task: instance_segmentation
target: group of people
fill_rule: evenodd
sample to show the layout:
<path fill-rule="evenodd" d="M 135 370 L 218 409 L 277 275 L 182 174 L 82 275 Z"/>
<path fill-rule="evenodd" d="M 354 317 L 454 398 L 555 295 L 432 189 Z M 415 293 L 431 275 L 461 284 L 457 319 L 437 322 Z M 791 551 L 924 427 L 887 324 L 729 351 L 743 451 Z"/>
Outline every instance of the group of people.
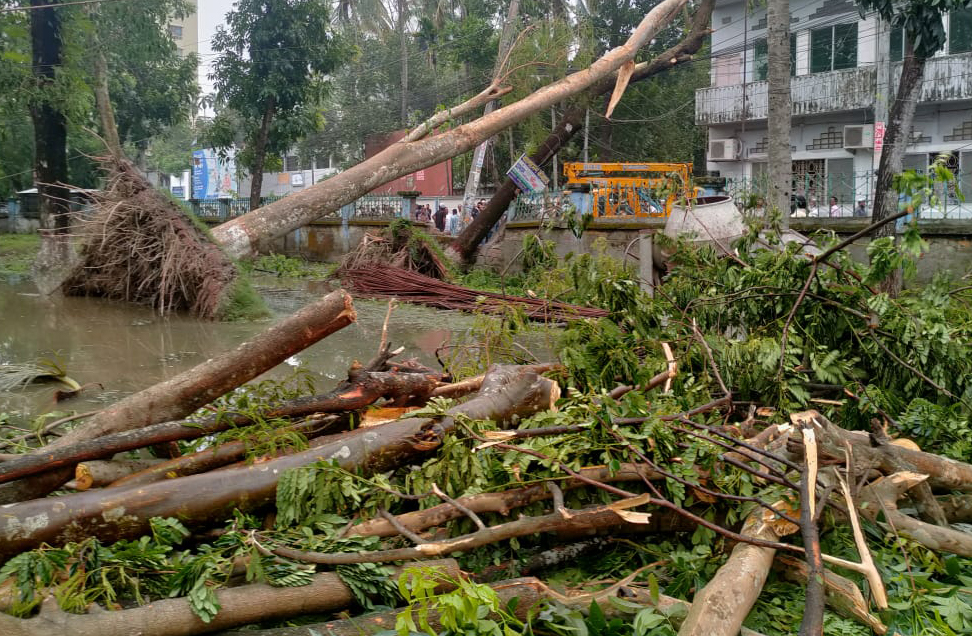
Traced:
<path fill-rule="evenodd" d="M 808 204 L 806 197 L 802 195 L 796 195 L 791 206 L 791 217 L 799 218 L 812 217 L 821 217 L 828 216 L 832 218 L 844 216 L 843 209 L 836 196 L 830 196 L 829 205 L 825 208 L 818 205 L 816 198 L 811 197 Z M 856 207 L 853 210 L 853 217 L 864 217 L 868 216 L 865 200 L 859 200 Z"/>
<path fill-rule="evenodd" d="M 485 207 L 486 201 L 482 198 L 472 209 L 469 215 L 461 215 L 458 208 L 450 209 L 444 205 L 440 205 L 433 213 L 431 205 L 427 204 L 418 205 L 414 213 L 414 219 L 417 223 L 432 224 L 438 232 L 445 233 L 455 236 L 476 217 Z"/>

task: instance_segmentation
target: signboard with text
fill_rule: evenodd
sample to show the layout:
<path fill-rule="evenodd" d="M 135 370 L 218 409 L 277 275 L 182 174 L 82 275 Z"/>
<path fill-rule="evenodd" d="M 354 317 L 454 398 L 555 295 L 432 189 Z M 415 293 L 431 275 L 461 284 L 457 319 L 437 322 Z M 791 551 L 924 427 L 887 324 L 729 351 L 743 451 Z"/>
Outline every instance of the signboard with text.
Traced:
<path fill-rule="evenodd" d="M 549 182 L 549 179 L 531 159 L 524 154 L 520 157 L 506 173 L 522 192 L 542 192 L 546 190 Z"/>
<path fill-rule="evenodd" d="M 192 199 L 204 199 L 227 198 L 233 197 L 237 187 L 235 176 L 235 165 L 233 157 L 221 158 L 211 149 L 193 151 L 192 178 Z"/>
<path fill-rule="evenodd" d="M 886 131 L 885 122 L 874 122 L 874 152 L 877 153 L 883 151 L 883 143 Z"/>

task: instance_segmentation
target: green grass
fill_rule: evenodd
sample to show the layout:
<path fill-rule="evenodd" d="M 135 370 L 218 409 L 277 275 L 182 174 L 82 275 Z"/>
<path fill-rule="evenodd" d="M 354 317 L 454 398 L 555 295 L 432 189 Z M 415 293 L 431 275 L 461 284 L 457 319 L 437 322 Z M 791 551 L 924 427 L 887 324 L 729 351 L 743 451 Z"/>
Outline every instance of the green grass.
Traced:
<path fill-rule="evenodd" d="M 14 273 L 21 274 L 28 272 L 40 248 L 40 236 L 35 234 L 0 234 L 0 274 Z"/>
<path fill-rule="evenodd" d="M 269 317 L 271 313 L 265 301 L 253 287 L 246 273 L 238 270 L 238 276 L 224 296 L 222 304 L 218 313 L 218 318 L 223 321 L 245 321 L 256 320 Z"/>

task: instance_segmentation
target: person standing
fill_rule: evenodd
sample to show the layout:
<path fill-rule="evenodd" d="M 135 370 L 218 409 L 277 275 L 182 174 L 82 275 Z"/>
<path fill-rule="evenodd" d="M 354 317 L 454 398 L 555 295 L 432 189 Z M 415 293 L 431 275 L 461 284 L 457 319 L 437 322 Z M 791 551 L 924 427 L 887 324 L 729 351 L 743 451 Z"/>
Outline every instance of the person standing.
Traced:
<path fill-rule="evenodd" d="M 854 211 L 854 217 L 864 217 L 868 216 L 865 205 L 866 205 L 864 200 L 859 200 L 857 206 Z"/>
<path fill-rule="evenodd" d="M 459 223 L 460 219 L 456 208 L 453 208 L 448 220 L 449 235 L 455 236 L 459 234 Z"/>
<path fill-rule="evenodd" d="M 841 209 L 836 196 L 831 196 L 830 201 L 829 216 L 833 218 L 841 216 Z"/>
<path fill-rule="evenodd" d="M 447 213 L 447 209 L 444 205 L 440 205 L 434 216 L 434 222 L 436 229 L 440 232 L 444 232 L 445 228 Z"/>

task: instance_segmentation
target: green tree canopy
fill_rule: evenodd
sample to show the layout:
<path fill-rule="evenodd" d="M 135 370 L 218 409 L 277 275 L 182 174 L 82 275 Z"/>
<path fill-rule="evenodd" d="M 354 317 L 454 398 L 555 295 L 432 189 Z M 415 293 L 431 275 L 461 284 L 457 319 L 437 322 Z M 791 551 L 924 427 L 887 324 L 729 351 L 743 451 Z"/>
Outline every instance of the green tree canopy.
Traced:
<path fill-rule="evenodd" d="M 857 0 L 862 12 L 869 9 L 877 12 L 883 18 L 892 22 L 895 27 L 901 27 L 911 37 L 916 55 L 923 58 L 931 57 L 945 45 L 946 35 L 942 19 L 947 12 L 963 8 L 972 7 L 972 0 L 908 0 L 904 2 L 897 0 Z"/>

